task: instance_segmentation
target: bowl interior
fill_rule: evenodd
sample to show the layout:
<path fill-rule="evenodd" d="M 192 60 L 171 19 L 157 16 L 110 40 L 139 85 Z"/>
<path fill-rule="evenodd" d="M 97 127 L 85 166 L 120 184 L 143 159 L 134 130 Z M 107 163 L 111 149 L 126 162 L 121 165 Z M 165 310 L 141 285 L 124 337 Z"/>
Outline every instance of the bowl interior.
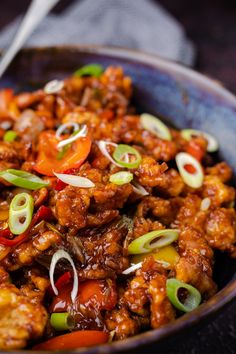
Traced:
<path fill-rule="evenodd" d="M 216 136 L 220 144 L 219 158 L 224 159 L 232 166 L 236 175 L 236 141 L 235 137 L 236 125 L 236 100 L 232 95 L 209 80 L 187 69 L 182 68 L 174 63 L 167 62 L 157 58 L 147 57 L 123 50 L 104 49 L 98 48 L 73 48 L 28 49 L 20 53 L 1 81 L 0 87 L 14 87 L 17 91 L 36 88 L 50 80 L 63 78 L 72 73 L 78 68 L 88 63 L 99 63 L 105 66 L 111 65 L 122 66 L 126 74 L 132 77 L 134 88 L 133 101 L 139 112 L 147 112 L 163 116 L 171 124 L 179 128 L 193 127 L 210 133 Z M 214 276 L 219 288 L 222 289 L 228 282 L 236 277 L 236 263 L 223 254 L 216 254 L 217 259 Z"/>

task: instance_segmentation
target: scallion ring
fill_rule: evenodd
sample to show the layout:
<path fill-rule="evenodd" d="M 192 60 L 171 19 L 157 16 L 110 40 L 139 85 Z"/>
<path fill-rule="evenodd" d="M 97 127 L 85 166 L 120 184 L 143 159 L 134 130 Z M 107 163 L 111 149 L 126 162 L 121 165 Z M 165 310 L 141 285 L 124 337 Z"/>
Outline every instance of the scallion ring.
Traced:
<path fill-rule="evenodd" d="M 57 93 L 62 90 L 62 89 L 64 86 L 64 82 L 60 80 L 53 80 L 49 82 L 45 85 L 44 90 L 44 92 L 47 94 L 53 94 Z"/>
<path fill-rule="evenodd" d="M 83 76 L 91 76 L 98 77 L 103 73 L 104 69 L 102 65 L 94 63 L 83 66 L 74 72 L 74 76 L 82 77 Z"/>
<path fill-rule="evenodd" d="M 207 151 L 210 152 L 214 152 L 218 150 L 219 146 L 218 142 L 215 137 L 210 134 L 207 133 L 199 130 L 193 129 L 185 129 L 181 131 L 181 133 L 182 137 L 188 141 L 192 139 L 195 136 L 201 136 L 201 135 L 206 139 L 208 144 L 207 147 Z"/>
<path fill-rule="evenodd" d="M 6 169 L 8 170 L 1 171 L 0 174 L 0 178 L 2 178 L 8 182 L 18 187 L 34 190 L 40 189 L 40 188 L 48 186 L 48 182 L 46 182 L 37 176 L 32 174 L 25 171 L 18 170 L 14 169 Z"/>
<path fill-rule="evenodd" d="M 72 318 L 69 313 L 65 312 L 66 313 L 52 313 L 50 319 L 50 323 L 53 328 L 57 331 L 63 331 L 73 329 L 74 325 L 74 322 Z"/>
<path fill-rule="evenodd" d="M 120 166 L 130 168 L 137 168 L 140 164 L 142 159 L 140 153 L 134 148 L 128 145 L 124 144 L 119 144 L 116 148 L 113 154 L 113 157 L 114 159 Z"/>
<path fill-rule="evenodd" d="M 203 170 L 201 164 L 193 156 L 189 154 L 184 152 L 181 152 L 176 155 L 176 162 L 179 172 L 185 183 L 189 186 L 193 188 L 199 188 L 202 186 L 204 177 Z M 192 173 L 188 172 L 186 168 L 189 164 L 192 168 L 193 166 L 194 172 Z"/>
<path fill-rule="evenodd" d="M 18 235 L 24 232 L 29 226 L 31 222 L 33 213 L 34 206 L 34 202 L 33 198 L 30 194 L 26 193 L 20 193 L 15 196 L 12 200 L 10 204 L 9 213 L 9 226 L 10 230 L 13 234 Z"/>
<path fill-rule="evenodd" d="M 145 129 L 156 135 L 158 137 L 165 140 L 172 140 L 171 134 L 169 129 L 161 120 L 156 117 L 152 115 L 147 113 L 144 113 L 140 115 L 141 124 L 143 127 Z"/>
<path fill-rule="evenodd" d="M 55 285 L 54 280 L 54 273 L 56 265 L 60 259 L 64 259 L 68 260 L 72 267 L 74 275 L 74 280 L 73 287 L 71 292 L 71 296 L 72 302 L 74 302 L 77 296 L 78 292 L 78 277 L 75 265 L 73 260 L 69 254 L 69 253 L 61 249 L 54 253 L 51 262 L 49 272 L 50 280 L 52 288 L 56 296 L 57 294 L 58 296 L 58 291 Z"/>
<path fill-rule="evenodd" d="M 4 135 L 3 137 L 3 141 L 6 142 L 12 142 L 16 139 L 17 135 L 17 132 L 16 132 L 12 130 L 8 130 Z"/>
<path fill-rule="evenodd" d="M 163 247 L 168 245 L 175 241 L 178 238 L 179 234 L 179 230 L 175 229 L 163 229 L 165 230 L 160 230 L 152 231 L 139 237 L 134 240 L 129 244 L 128 249 L 129 254 L 138 254 L 147 253 L 155 249 Z"/>
<path fill-rule="evenodd" d="M 113 183 L 113 184 L 120 185 L 126 184 L 132 181 L 133 178 L 133 174 L 127 171 L 121 171 L 114 174 L 113 174 L 109 177 L 109 181 Z"/>
<path fill-rule="evenodd" d="M 194 287 L 177 279 L 173 278 L 169 279 L 168 279 L 166 283 L 166 287 L 167 295 L 170 301 L 173 305 L 175 307 L 181 311 L 185 312 L 189 312 L 193 310 L 199 306 L 201 302 L 201 295 L 199 291 Z M 179 297 L 181 289 L 186 292 L 183 294 L 184 300 L 180 301 Z"/>

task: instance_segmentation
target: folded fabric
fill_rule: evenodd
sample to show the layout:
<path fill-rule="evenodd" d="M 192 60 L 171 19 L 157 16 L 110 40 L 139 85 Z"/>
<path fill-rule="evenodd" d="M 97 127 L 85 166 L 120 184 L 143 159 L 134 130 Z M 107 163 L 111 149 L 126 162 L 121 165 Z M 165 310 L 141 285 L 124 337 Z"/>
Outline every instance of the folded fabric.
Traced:
<path fill-rule="evenodd" d="M 76 0 L 66 11 L 59 15 L 48 15 L 27 42 L 25 46 L 63 45 L 61 44 L 94 44 L 124 47 L 135 49 L 158 55 L 190 65 L 194 64 L 195 50 L 193 45 L 186 37 L 183 27 L 159 4 L 150 0 L 84 0 L 80 1 Z M 8 46 L 19 26 L 21 18 L 19 18 L 4 28 L 0 34 L 0 47 L 4 48 Z"/>

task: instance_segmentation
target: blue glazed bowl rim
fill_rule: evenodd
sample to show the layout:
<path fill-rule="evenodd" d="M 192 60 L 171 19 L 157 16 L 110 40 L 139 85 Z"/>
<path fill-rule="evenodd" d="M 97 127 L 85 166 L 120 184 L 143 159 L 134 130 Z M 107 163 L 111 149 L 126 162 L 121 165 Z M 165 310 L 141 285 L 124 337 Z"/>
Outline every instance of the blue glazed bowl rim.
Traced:
<path fill-rule="evenodd" d="M 202 90 L 206 90 L 219 100 L 225 105 L 236 111 L 236 96 L 223 87 L 221 83 L 178 63 L 158 56 L 124 48 L 98 46 L 92 45 L 72 45 L 68 46 L 40 47 L 27 48 L 21 51 L 20 55 L 26 55 L 33 52 L 44 52 L 48 53 L 53 52 L 54 55 L 61 52 L 73 52 L 98 55 L 127 60 L 131 62 L 138 62 L 143 65 L 151 66 L 152 68 L 167 72 L 171 75 L 177 76 L 183 79 L 189 81 Z M 107 354 L 125 352 L 136 348 L 145 349 L 145 345 L 155 343 L 175 335 L 184 330 L 197 324 L 222 309 L 234 299 L 236 298 L 236 279 L 233 279 L 220 291 L 207 302 L 203 304 L 198 308 L 190 313 L 186 314 L 173 322 L 159 329 L 150 330 L 135 336 L 124 340 L 102 345 L 95 347 L 77 349 L 75 350 L 57 351 L 58 353 L 99 354 Z M 45 352 L 36 351 L 39 353 L 51 353 L 51 351 Z M 12 353 L 19 353 L 23 351 L 12 351 Z M 37 352 L 29 350 L 29 353 Z"/>

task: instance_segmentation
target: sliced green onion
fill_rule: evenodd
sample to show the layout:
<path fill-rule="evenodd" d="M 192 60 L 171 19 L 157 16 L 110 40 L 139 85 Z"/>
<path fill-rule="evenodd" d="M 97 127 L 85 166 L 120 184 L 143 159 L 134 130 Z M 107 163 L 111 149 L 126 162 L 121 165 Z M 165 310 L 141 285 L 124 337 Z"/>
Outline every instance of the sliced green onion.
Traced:
<path fill-rule="evenodd" d="M 132 181 L 133 177 L 133 174 L 129 172 L 125 171 L 121 171 L 111 175 L 109 179 L 109 181 L 113 183 L 113 184 L 120 185 L 126 184 Z"/>
<path fill-rule="evenodd" d="M 9 210 L 9 227 L 12 233 L 16 235 L 18 235 L 22 233 L 27 229 L 31 222 L 33 213 L 34 205 L 34 201 L 32 196 L 27 193 L 22 193 L 18 194 L 12 199 Z"/>
<path fill-rule="evenodd" d="M 147 253 L 155 249 L 163 247 L 168 245 L 175 241 L 178 238 L 179 234 L 179 230 L 173 229 L 166 229 L 162 230 L 158 230 L 150 232 L 139 237 L 134 240 L 129 244 L 128 249 L 129 254 L 138 254 Z"/>
<path fill-rule="evenodd" d="M 80 76 L 78 77 L 85 76 L 92 76 L 99 77 L 103 73 L 104 69 L 102 65 L 98 64 L 89 64 L 80 68 L 74 72 L 74 76 Z"/>
<path fill-rule="evenodd" d="M 175 307 L 181 311 L 185 312 L 189 312 L 193 310 L 198 307 L 201 302 L 201 295 L 199 291 L 194 287 L 188 284 L 178 280 L 174 278 L 170 278 L 172 279 L 168 279 L 166 285 L 167 295 L 170 301 Z M 183 302 L 182 303 L 179 299 L 179 290 L 184 289 L 188 292 L 187 296 Z"/>
<path fill-rule="evenodd" d="M 185 183 L 189 186 L 193 188 L 199 188 L 202 186 L 204 177 L 203 170 L 201 164 L 191 155 L 187 153 L 181 152 L 176 155 L 176 162 L 179 172 Z M 187 171 L 185 167 L 188 165 L 190 165 L 194 167 L 195 171 L 194 173 L 191 173 Z"/>
<path fill-rule="evenodd" d="M 169 129 L 161 120 L 156 117 L 152 115 L 147 113 L 144 113 L 140 115 L 141 124 L 143 127 L 145 129 L 149 131 L 157 136 L 162 139 L 167 140 L 172 140 L 171 134 Z"/>
<path fill-rule="evenodd" d="M 128 145 L 124 144 L 119 144 L 115 149 L 113 156 L 114 160 L 120 165 L 124 167 L 131 168 L 137 168 L 141 162 L 142 159 L 140 153 L 134 148 Z M 130 162 L 130 155 L 135 157 L 135 160 L 132 159 L 132 157 L 131 158 L 132 160 Z"/>
<path fill-rule="evenodd" d="M 69 253 L 61 249 L 57 251 L 53 254 L 53 255 L 50 266 L 49 273 L 50 280 L 51 286 L 56 296 L 57 294 L 58 296 L 58 290 L 55 285 L 54 278 L 54 274 L 56 266 L 59 260 L 64 259 L 68 260 L 72 267 L 74 275 L 74 279 L 73 286 L 71 293 L 71 299 L 73 303 L 75 302 L 78 292 L 78 276 L 76 268 L 73 260 L 69 254 Z"/>
<path fill-rule="evenodd" d="M 181 133 L 182 137 L 188 141 L 192 139 L 195 136 L 203 136 L 207 141 L 208 142 L 207 149 L 208 152 L 214 152 L 218 150 L 219 146 L 219 145 L 215 137 L 210 134 L 207 133 L 199 130 L 191 129 L 185 129 L 181 131 Z"/>
<path fill-rule="evenodd" d="M 53 328 L 57 331 L 63 331 L 71 329 L 74 327 L 74 322 L 72 318 L 69 313 L 65 312 L 66 313 L 52 313 L 50 319 L 50 323 Z"/>
<path fill-rule="evenodd" d="M 54 94 L 60 91 L 61 91 L 64 86 L 64 82 L 60 80 L 53 80 L 49 82 L 45 85 L 44 90 L 44 92 L 47 94 Z"/>
<path fill-rule="evenodd" d="M 13 131 L 14 130 L 10 130 L 6 132 L 3 137 L 4 142 L 12 142 L 16 139 L 17 135 L 17 132 Z"/>
<path fill-rule="evenodd" d="M 37 176 L 32 174 L 25 171 L 18 170 L 14 169 L 6 169 L 8 170 L 1 171 L 0 174 L 0 178 L 2 178 L 8 182 L 16 186 L 32 190 L 36 190 L 46 186 L 48 185 L 48 182 L 46 182 Z"/>

